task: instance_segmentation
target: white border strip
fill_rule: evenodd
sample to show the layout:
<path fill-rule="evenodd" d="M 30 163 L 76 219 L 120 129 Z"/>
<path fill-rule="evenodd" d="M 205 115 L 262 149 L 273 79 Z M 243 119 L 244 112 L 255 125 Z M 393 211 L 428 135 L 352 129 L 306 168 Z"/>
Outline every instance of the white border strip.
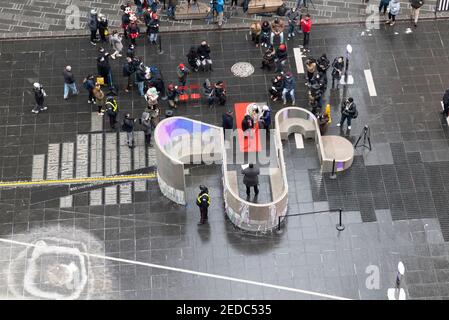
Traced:
<path fill-rule="evenodd" d="M 377 94 L 374 82 L 372 75 L 372 73 L 370 69 L 365 69 L 367 70 L 364 70 L 366 80 L 370 96 L 377 96 Z"/>
<path fill-rule="evenodd" d="M 288 291 L 296 293 L 300 293 L 317 297 L 338 300 L 352 300 L 347 298 L 305 290 L 271 284 L 248 280 L 226 276 L 219 275 L 207 273 L 172 267 L 136 261 L 105 256 L 101 255 L 93 254 L 85 252 L 80 252 L 80 254 L 92 258 L 96 258 L 113 261 L 126 263 L 131 264 L 172 271 L 190 274 L 223 280 L 265 287 L 273 289 Z M 0 238 L 0 242 L 24 246 L 31 247 L 36 247 L 35 244 Z"/>

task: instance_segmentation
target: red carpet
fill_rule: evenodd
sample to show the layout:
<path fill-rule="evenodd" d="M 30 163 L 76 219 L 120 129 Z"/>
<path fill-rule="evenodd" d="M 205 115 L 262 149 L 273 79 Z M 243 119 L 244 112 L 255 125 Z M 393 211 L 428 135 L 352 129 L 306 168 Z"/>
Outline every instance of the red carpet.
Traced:
<path fill-rule="evenodd" d="M 242 121 L 246 113 L 247 106 L 251 103 L 236 103 L 234 107 L 235 109 L 235 114 L 236 124 L 238 131 L 238 139 L 241 152 L 259 152 L 261 149 L 259 138 L 259 125 L 257 122 L 255 125 L 252 136 L 251 136 L 246 139 L 244 137 L 242 129 Z"/>

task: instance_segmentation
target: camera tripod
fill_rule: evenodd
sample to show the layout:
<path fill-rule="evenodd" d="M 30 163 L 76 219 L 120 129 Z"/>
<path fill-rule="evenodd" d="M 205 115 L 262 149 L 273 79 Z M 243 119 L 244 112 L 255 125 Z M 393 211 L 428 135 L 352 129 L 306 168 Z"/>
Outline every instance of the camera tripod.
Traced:
<path fill-rule="evenodd" d="M 363 131 L 359 136 L 354 146 L 354 148 L 360 147 L 364 147 L 369 149 L 371 152 L 372 148 L 370 138 L 370 129 L 368 125 L 365 125 Z M 362 138 L 363 135 L 363 144 L 359 145 L 361 146 L 358 145 L 360 141 Z M 368 145 L 365 143 L 368 142 Z"/>

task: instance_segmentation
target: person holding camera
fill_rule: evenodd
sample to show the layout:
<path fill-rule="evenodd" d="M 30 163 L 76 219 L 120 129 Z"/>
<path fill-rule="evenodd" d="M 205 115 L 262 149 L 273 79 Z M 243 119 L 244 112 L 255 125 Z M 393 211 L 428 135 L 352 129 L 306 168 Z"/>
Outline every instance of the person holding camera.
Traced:
<path fill-rule="evenodd" d="M 332 89 L 334 89 L 335 80 L 337 80 L 337 85 L 336 89 L 338 90 L 341 77 L 343 73 L 344 67 L 344 59 L 341 55 L 340 57 L 334 59 L 332 66 L 333 70 L 332 71 Z"/>
<path fill-rule="evenodd" d="M 339 127 L 343 126 L 343 125 L 346 119 L 347 121 L 349 131 L 351 128 L 351 120 L 357 118 L 358 114 L 358 112 L 356 108 L 356 104 L 354 102 L 352 97 L 350 97 L 344 101 L 341 106 L 341 119 L 339 123 L 336 125 Z"/>

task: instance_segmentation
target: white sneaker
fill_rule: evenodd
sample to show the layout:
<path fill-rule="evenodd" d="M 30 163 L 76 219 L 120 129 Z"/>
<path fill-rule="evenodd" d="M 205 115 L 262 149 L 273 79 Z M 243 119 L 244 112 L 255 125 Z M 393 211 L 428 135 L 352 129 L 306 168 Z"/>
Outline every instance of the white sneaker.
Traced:
<path fill-rule="evenodd" d="M 284 105 L 288 104 L 287 103 L 284 99 L 283 104 Z"/>
<path fill-rule="evenodd" d="M 122 54 L 116 54 L 116 57 L 122 57 Z"/>
<path fill-rule="evenodd" d="M 348 130 L 351 130 L 351 126 L 348 126 Z"/>
<path fill-rule="evenodd" d="M 90 100 L 89 99 L 87 103 L 90 104 L 93 102 Z"/>
<path fill-rule="evenodd" d="M 342 125 L 339 123 L 337 123 L 337 127 L 340 127 Z"/>

